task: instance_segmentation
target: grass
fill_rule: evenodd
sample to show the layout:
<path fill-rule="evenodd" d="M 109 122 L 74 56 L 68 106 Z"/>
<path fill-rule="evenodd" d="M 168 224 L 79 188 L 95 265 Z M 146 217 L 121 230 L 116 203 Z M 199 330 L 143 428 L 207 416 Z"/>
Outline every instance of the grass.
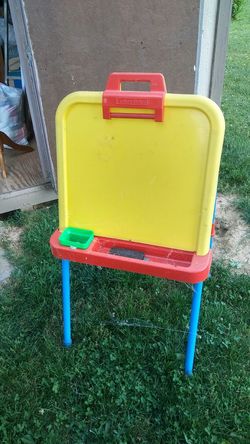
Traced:
<path fill-rule="evenodd" d="M 191 290 L 188 285 L 122 272 L 74 264 L 72 288 L 73 300 L 72 309 L 74 346 L 67 350 L 61 346 L 61 308 L 60 263 L 51 255 L 48 243 L 49 236 L 58 225 L 57 209 L 55 205 L 51 209 L 39 210 L 16 217 L 12 223 L 25 226 L 19 256 L 15 254 L 16 270 L 9 285 L 2 290 L 0 312 L 0 381 L 0 443 L 63 443 L 172 443 L 203 444 L 208 443 L 231 444 L 247 443 L 247 392 L 248 388 L 247 371 L 248 342 L 247 311 L 250 279 L 245 276 L 235 276 L 218 264 L 213 267 L 212 276 L 205 285 L 194 377 L 190 378 L 183 376 L 183 365 L 191 298 Z"/>
<path fill-rule="evenodd" d="M 232 11 L 232 19 L 235 20 L 236 20 L 240 12 L 245 1 L 246 0 L 233 0 Z"/>
<path fill-rule="evenodd" d="M 250 1 L 243 2 L 242 8 L 236 20 L 232 22 L 230 31 L 228 53 L 226 67 L 223 99 L 222 104 L 222 108 L 225 116 L 226 124 L 225 142 L 222 159 L 219 186 L 220 191 L 227 192 L 232 192 L 238 195 L 237 205 L 246 221 L 250 224 L 250 160 L 249 149 L 250 141 L 249 132 L 250 124 L 249 120 L 250 112 L 249 106 L 250 96 L 249 80 L 250 64 L 249 46 L 250 32 Z"/>

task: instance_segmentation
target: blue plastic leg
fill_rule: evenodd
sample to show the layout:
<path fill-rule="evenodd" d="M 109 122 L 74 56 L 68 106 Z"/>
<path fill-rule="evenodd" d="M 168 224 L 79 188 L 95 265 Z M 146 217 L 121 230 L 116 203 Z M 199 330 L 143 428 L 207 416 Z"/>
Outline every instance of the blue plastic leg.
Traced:
<path fill-rule="evenodd" d="M 200 311 L 201 301 L 203 282 L 201 282 L 193 285 L 193 297 L 191 311 L 190 323 L 189 330 L 187 347 L 185 363 L 185 371 L 186 375 L 192 375 L 195 351 L 196 339 L 198 327 L 199 315 Z"/>
<path fill-rule="evenodd" d="M 71 335 L 71 325 L 70 302 L 70 264 L 69 260 L 62 260 L 62 287 L 63 292 L 62 292 L 63 314 L 63 329 L 64 345 L 67 347 L 71 346 L 72 342 Z"/>

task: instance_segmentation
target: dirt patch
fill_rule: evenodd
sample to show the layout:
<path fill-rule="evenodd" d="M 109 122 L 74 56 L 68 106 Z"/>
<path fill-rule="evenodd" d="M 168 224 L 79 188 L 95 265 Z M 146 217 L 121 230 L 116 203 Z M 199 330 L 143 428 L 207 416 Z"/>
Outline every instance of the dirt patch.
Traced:
<path fill-rule="evenodd" d="M 217 200 L 216 219 L 216 237 L 215 237 L 213 253 L 214 258 L 232 266 L 235 272 L 241 273 L 250 274 L 250 231 L 248 225 L 244 222 L 239 213 L 236 209 L 234 203 L 237 197 L 233 195 L 226 195 L 218 194 Z"/>
<path fill-rule="evenodd" d="M 13 270 L 13 266 L 8 259 L 4 248 L 5 244 L 10 245 L 13 252 L 17 252 L 19 250 L 20 242 L 20 236 L 24 228 L 16 227 L 8 227 L 4 225 L 4 224 L 0 222 L 0 285 L 6 281 L 10 276 Z"/>
<path fill-rule="evenodd" d="M 22 231 L 23 233 L 23 228 L 21 227 L 16 227 L 14 226 L 10 227 L 6 226 L 0 222 L 0 247 L 1 245 L 1 241 L 4 245 L 5 242 L 9 243 L 11 247 L 14 251 L 18 251 L 20 244 L 20 238 Z"/>

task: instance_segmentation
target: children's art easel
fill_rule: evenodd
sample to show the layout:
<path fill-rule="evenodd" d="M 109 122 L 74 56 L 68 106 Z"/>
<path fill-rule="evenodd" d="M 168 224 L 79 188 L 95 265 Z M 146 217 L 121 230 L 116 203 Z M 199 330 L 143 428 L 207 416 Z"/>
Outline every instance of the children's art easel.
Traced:
<path fill-rule="evenodd" d="M 185 374 L 192 374 L 203 282 L 208 277 L 212 259 L 212 237 L 214 230 L 213 218 L 220 161 L 224 131 L 224 118 L 218 106 L 209 99 L 195 95 L 167 94 L 164 77 L 156 73 L 114 73 L 109 76 L 105 92 L 78 92 L 68 95 L 59 105 L 56 116 L 58 172 L 59 210 L 59 228 L 52 236 L 50 242 L 53 255 L 62 260 L 64 346 L 71 346 L 70 293 L 70 261 L 129 271 L 193 284 L 193 297 L 185 365 Z M 150 91 L 122 91 L 123 82 L 148 82 Z"/>

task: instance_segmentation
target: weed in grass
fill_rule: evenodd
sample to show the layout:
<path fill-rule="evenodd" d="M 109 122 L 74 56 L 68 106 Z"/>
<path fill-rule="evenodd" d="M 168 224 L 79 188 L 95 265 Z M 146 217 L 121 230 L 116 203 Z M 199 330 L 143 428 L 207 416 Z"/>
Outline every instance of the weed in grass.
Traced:
<path fill-rule="evenodd" d="M 233 0 L 232 9 L 232 19 L 235 20 L 237 19 L 242 9 L 243 3 L 244 5 L 245 0 Z"/>

